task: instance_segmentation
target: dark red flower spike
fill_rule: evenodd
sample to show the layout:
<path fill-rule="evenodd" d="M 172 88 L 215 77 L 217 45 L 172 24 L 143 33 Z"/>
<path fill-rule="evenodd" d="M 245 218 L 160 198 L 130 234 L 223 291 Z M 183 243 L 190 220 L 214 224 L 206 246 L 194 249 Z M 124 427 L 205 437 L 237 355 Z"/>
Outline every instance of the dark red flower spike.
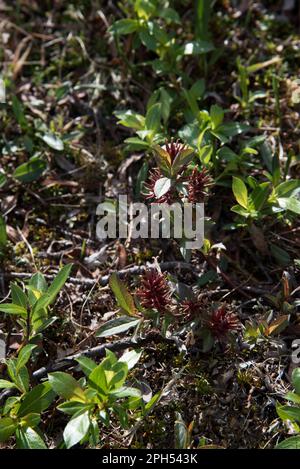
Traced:
<path fill-rule="evenodd" d="M 182 302 L 180 306 L 180 312 L 182 316 L 183 316 L 185 320 L 191 320 L 196 318 L 199 317 L 202 312 L 204 305 L 203 301 L 196 299 L 190 300 L 192 299 L 187 299 L 183 301 Z"/>
<path fill-rule="evenodd" d="M 230 331 L 238 330 L 240 326 L 239 320 L 235 314 L 227 310 L 226 305 L 220 307 L 215 311 L 214 311 L 208 323 L 208 326 L 211 332 L 216 338 L 221 339 L 225 337 Z"/>
<path fill-rule="evenodd" d="M 188 198 L 189 202 L 193 203 L 202 202 L 207 194 L 207 189 L 211 184 L 211 179 L 207 172 L 205 168 L 200 171 L 198 168 L 194 168 L 193 171 L 188 180 Z"/>
<path fill-rule="evenodd" d="M 153 269 L 146 272 L 142 279 L 141 286 L 136 293 L 142 306 L 147 309 L 155 309 L 159 312 L 165 312 L 170 304 L 170 290 L 164 275 Z"/>
<path fill-rule="evenodd" d="M 172 138 L 170 142 L 166 141 L 165 148 L 165 149 L 169 155 L 171 160 L 171 163 L 175 160 L 176 156 L 187 148 L 186 144 L 183 144 L 178 141 L 178 139 L 175 143 L 173 139 Z"/>

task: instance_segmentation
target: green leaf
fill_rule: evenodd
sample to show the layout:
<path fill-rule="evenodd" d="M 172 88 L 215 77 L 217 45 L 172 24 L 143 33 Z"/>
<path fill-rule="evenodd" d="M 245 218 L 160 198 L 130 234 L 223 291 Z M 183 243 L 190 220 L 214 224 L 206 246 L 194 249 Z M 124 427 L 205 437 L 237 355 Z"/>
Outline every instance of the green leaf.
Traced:
<path fill-rule="evenodd" d="M 232 162 L 237 162 L 237 161 L 239 158 L 239 156 L 228 147 L 226 146 L 222 146 L 218 151 L 217 153 L 218 157 L 224 159 L 225 161 Z"/>
<path fill-rule="evenodd" d="M 26 295 L 20 287 L 20 286 L 14 283 L 11 283 L 11 293 L 12 303 L 16 304 L 22 307 L 26 310 L 27 308 L 27 297 Z"/>
<path fill-rule="evenodd" d="M 260 70 L 275 64 L 277 63 L 281 63 L 282 59 L 278 56 L 274 56 L 273 58 L 259 63 L 255 63 L 250 65 L 246 67 L 247 71 L 247 73 L 255 73 Z"/>
<path fill-rule="evenodd" d="M 56 296 L 62 288 L 67 280 L 68 278 L 73 265 L 72 263 L 65 265 L 59 272 L 48 289 L 47 291 L 47 295 L 48 295 L 52 298 L 52 302 L 54 300 Z"/>
<path fill-rule="evenodd" d="M 128 372 L 128 367 L 126 363 L 119 361 L 115 364 L 114 364 L 111 370 L 106 370 L 105 372 L 107 384 L 110 390 L 111 389 L 116 389 L 122 387 L 126 379 Z"/>
<path fill-rule="evenodd" d="M 67 448 L 70 448 L 81 441 L 85 437 L 89 430 L 90 424 L 90 419 L 87 411 L 72 418 L 68 423 L 64 430 L 63 435 L 64 440 Z"/>
<path fill-rule="evenodd" d="M 246 124 L 241 124 L 237 122 L 228 122 L 228 123 L 220 125 L 218 128 L 218 132 L 225 135 L 227 137 L 233 137 L 249 130 L 250 127 Z"/>
<path fill-rule="evenodd" d="M 250 92 L 249 97 L 249 103 L 253 103 L 254 102 L 258 99 L 266 98 L 267 94 L 266 92 L 262 90 L 259 90 L 255 92 Z"/>
<path fill-rule="evenodd" d="M 172 164 L 172 175 L 176 175 L 180 169 L 184 166 L 189 164 L 192 160 L 194 156 L 194 151 L 192 148 L 188 148 L 178 153 Z"/>
<path fill-rule="evenodd" d="M 224 144 L 228 143 L 229 139 L 228 137 L 219 130 L 221 127 L 221 126 L 216 130 L 211 129 L 211 134 L 217 138 L 223 144 Z"/>
<path fill-rule="evenodd" d="M 290 264 L 291 263 L 291 259 L 289 253 L 283 249 L 276 245 L 271 243 L 270 246 L 270 250 L 272 255 L 280 265 L 284 267 Z"/>
<path fill-rule="evenodd" d="M 21 419 L 21 425 L 24 427 L 29 427 L 34 428 L 38 426 L 41 420 L 41 415 L 40 417 L 39 413 L 29 413 Z"/>
<path fill-rule="evenodd" d="M 28 297 L 31 307 L 32 305 L 33 307 L 37 300 L 41 297 L 42 293 L 46 292 L 48 287 L 45 279 L 42 273 L 38 272 L 32 276 L 30 280 L 27 289 L 28 287 Z"/>
<path fill-rule="evenodd" d="M 26 393 L 28 391 L 29 387 L 29 375 L 28 371 L 26 367 L 21 367 L 23 368 L 18 369 L 18 372 L 16 368 L 15 369 L 15 382 L 19 389 L 22 393 Z"/>
<path fill-rule="evenodd" d="M 15 431 L 17 426 L 15 421 L 11 418 L 9 417 L 5 417 L 7 418 L 1 418 L 0 421 L 0 441 L 1 443 L 6 441 L 9 437 L 13 435 Z"/>
<path fill-rule="evenodd" d="M 130 387 L 120 387 L 119 389 L 111 391 L 110 393 L 110 397 L 119 398 L 131 397 L 135 397 L 139 398 L 142 397 L 142 394 L 140 390 L 136 388 Z"/>
<path fill-rule="evenodd" d="M 35 321 L 33 317 L 33 327 L 36 333 L 39 333 L 45 330 L 46 329 L 55 322 L 57 321 L 58 317 L 54 316 L 48 319 L 41 318 L 41 316 L 38 317 Z M 42 321 L 42 323 L 39 327 L 38 323 L 41 319 Z M 37 314 L 39 314 L 38 312 Z"/>
<path fill-rule="evenodd" d="M 136 31 L 139 27 L 139 21 L 134 19 L 126 18 L 127 19 L 122 19 L 115 22 L 110 26 L 109 31 L 112 33 L 119 35 L 125 35 L 130 34 Z"/>
<path fill-rule="evenodd" d="M 21 349 L 18 355 L 16 366 L 16 371 L 19 372 L 19 371 L 22 367 L 26 365 L 26 364 L 30 358 L 32 351 L 38 346 L 34 344 L 27 344 Z"/>
<path fill-rule="evenodd" d="M 295 197 L 291 197 L 287 198 L 278 198 L 278 203 L 280 207 L 286 210 L 288 210 L 300 215 L 300 200 L 299 200 Z"/>
<path fill-rule="evenodd" d="M 105 367 L 108 363 L 111 367 L 118 362 L 118 359 L 115 353 L 108 349 L 105 349 L 106 360 L 104 361 Z"/>
<path fill-rule="evenodd" d="M 164 123 L 167 124 L 170 114 L 171 108 L 172 98 L 171 96 L 165 88 L 160 88 L 160 95 L 161 109 L 161 113 Z"/>
<path fill-rule="evenodd" d="M 120 358 L 119 361 L 127 364 L 128 370 L 132 369 L 136 364 L 139 360 L 142 354 L 142 352 L 134 350 L 130 350 L 132 351 L 125 352 Z"/>
<path fill-rule="evenodd" d="M 174 8 L 167 7 L 161 10 L 159 8 L 158 13 L 158 15 L 162 18 L 163 18 L 168 22 L 172 22 L 180 24 L 180 17 L 176 10 L 172 9 Z"/>
<path fill-rule="evenodd" d="M 134 315 L 136 311 L 134 300 L 132 296 L 127 289 L 125 285 L 119 278 L 115 272 L 110 276 L 109 283 L 110 287 L 114 294 L 118 303 L 122 310 L 130 315 Z"/>
<path fill-rule="evenodd" d="M 81 413 L 88 410 L 94 406 L 94 404 L 78 402 L 79 401 L 67 401 L 57 406 L 57 410 L 58 409 L 68 415 L 72 415 Z"/>
<path fill-rule="evenodd" d="M 213 145 L 205 145 L 201 147 L 200 147 L 198 151 L 200 160 L 203 165 L 207 165 L 211 159 L 213 152 Z"/>
<path fill-rule="evenodd" d="M 254 208 L 258 211 L 260 211 L 263 207 L 268 198 L 270 186 L 271 185 L 267 182 L 266 182 L 259 185 L 255 188 L 251 194 L 250 198 L 253 204 Z"/>
<path fill-rule="evenodd" d="M 248 207 L 248 192 L 245 184 L 241 179 L 234 176 L 233 175 L 233 180 L 232 189 L 235 197 L 237 201 L 243 208 L 247 209 Z"/>
<path fill-rule="evenodd" d="M 73 264 L 67 264 L 61 269 L 51 284 L 46 293 L 42 295 L 42 296 L 35 304 L 33 310 L 33 314 L 41 309 L 48 307 L 55 299 L 57 295 L 67 280 L 71 271 Z"/>
<path fill-rule="evenodd" d="M 23 393 L 27 392 L 29 388 L 29 376 L 27 368 L 25 367 L 20 368 L 18 372 L 16 367 L 17 359 L 10 359 L 8 360 L 7 361 L 7 368 L 9 376 L 14 383 L 15 383 L 17 388 Z"/>
<path fill-rule="evenodd" d="M 126 377 L 128 369 L 127 364 L 118 362 L 116 355 L 112 352 L 106 349 L 106 357 L 91 373 L 88 380 L 90 387 L 96 390 L 98 394 L 100 394 L 106 401 L 108 396 L 109 388 L 111 387 L 118 382 L 119 385 L 122 385 Z"/>
<path fill-rule="evenodd" d="M 122 428 L 127 428 L 128 426 L 128 416 L 126 411 L 123 407 L 123 406 L 116 404 L 113 405 L 113 410 L 116 415 L 117 415 L 120 422 Z"/>
<path fill-rule="evenodd" d="M 141 195 L 145 190 L 144 184 L 147 178 L 148 171 L 149 169 L 149 165 L 147 161 L 144 161 L 136 177 L 135 187 L 134 190 L 136 199 L 140 199 Z"/>
<path fill-rule="evenodd" d="M 136 150 L 137 151 L 145 149 L 148 149 L 150 145 L 148 142 L 144 141 L 137 137 L 131 137 L 124 140 L 125 143 L 128 144 L 128 148 L 131 148 Z"/>
<path fill-rule="evenodd" d="M 293 436 L 291 437 L 286 439 L 278 444 L 275 448 L 276 449 L 300 449 L 300 436 Z"/>
<path fill-rule="evenodd" d="M 166 150 L 165 150 L 161 147 L 160 146 L 155 144 L 156 145 L 153 145 L 154 154 L 157 164 L 162 171 L 164 173 L 169 175 L 171 171 L 171 160 L 169 155 Z"/>
<path fill-rule="evenodd" d="M 212 42 L 203 40 L 197 40 L 195 41 L 189 42 L 184 45 L 183 50 L 183 55 L 196 55 L 205 54 L 214 50 L 215 48 Z"/>
<path fill-rule="evenodd" d="M 44 142 L 51 148 L 57 151 L 63 151 L 64 147 L 64 143 L 63 142 L 58 136 L 50 132 L 45 134 L 41 137 Z"/>
<path fill-rule="evenodd" d="M 26 394 L 18 410 L 18 416 L 22 417 L 30 413 L 41 413 L 47 409 L 50 405 L 54 399 L 56 394 L 53 390 L 51 386 L 50 382 L 44 382 L 34 387 L 30 392 Z"/>
<path fill-rule="evenodd" d="M 196 100 L 201 99 L 204 97 L 205 87 L 205 81 L 204 79 L 200 79 L 196 81 L 195 81 L 189 91 L 189 94 Z"/>
<path fill-rule="evenodd" d="M 16 386 L 15 384 L 9 381 L 4 379 L 0 379 L 0 389 L 6 389 L 15 388 Z"/>
<path fill-rule="evenodd" d="M 295 191 L 300 188 L 300 182 L 299 180 L 291 179 L 292 180 L 285 181 L 280 184 L 277 186 L 276 187 L 276 193 L 278 197 L 286 196 L 290 196 Z"/>
<path fill-rule="evenodd" d="M 6 184 L 7 180 L 7 178 L 5 174 L 1 172 L 1 169 L 0 172 L 0 188 L 1 188 Z"/>
<path fill-rule="evenodd" d="M 288 420 L 286 419 L 293 421 L 300 422 L 300 409 L 299 407 L 284 405 L 280 405 L 276 407 L 279 417 L 283 420 Z"/>
<path fill-rule="evenodd" d="M 267 141 L 264 141 L 260 146 L 260 153 L 263 160 L 268 170 L 268 171 L 272 173 L 273 159 L 273 153 L 272 149 L 270 145 Z"/>
<path fill-rule="evenodd" d="M 213 125 L 212 128 L 215 129 L 220 126 L 223 121 L 224 117 L 224 111 L 220 106 L 216 105 L 212 105 L 210 109 L 210 114 L 211 120 Z"/>
<path fill-rule="evenodd" d="M 154 188 L 154 193 L 157 199 L 158 198 L 159 198 L 166 194 L 170 189 L 172 184 L 172 180 L 171 179 L 166 177 L 162 177 L 156 181 Z"/>
<path fill-rule="evenodd" d="M 19 396 L 12 396 L 7 398 L 3 406 L 3 410 L 2 411 L 3 415 L 7 415 L 12 410 L 15 405 L 18 405 L 19 400 Z"/>
<path fill-rule="evenodd" d="M 22 129 L 26 129 L 27 127 L 27 121 L 24 113 L 24 109 L 22 104 L 20 100 L 14 95 L 12 97 L 12 109 L 16 119 L 18 123 L 21 127 Z"/>
<path fill-rule="evenodd" d="M 159 43 L 156 39 L 154 35 L 155 34 L 150 34 L 148 28 L 147 30 L 146 28 L 139 31 L 139 37 L 142 43 L 148 50 L 155 51 L 159 47 Z"/>
<path fill-rule="evenodd" d="M 292 392 L 289 392 L 283 397 L 287 400 L 294 403 L 299 404 L 300 404 L 300 395 L 297 394 Z"/>
<path fill-rule="evenodd" d="M 114 115 L 119 119 L 118 124 L 131 128 L 138 130 L 143 130 L 145 125 L 145 120 L 144 116 L 141 115 L 130 110 L 125 110 L 127 111 L 116 111 L 115 110 Z"/>
<path fill-rule="evenodd" d="M 136 319 L 126 316 L 121 316 L 121 317 L 114 319 L 111 320 L 107 322 L 98 329 L 96 333 L 96 337 L 105 337 L 115 335 L 124 332 L 140 323 L 141 319 Z"/>
<path fill-rule="evenodd" d="M 9 303 L 1 303 L 0 306 L 0 311 L 3 312 L 7 314 L 20 315 L 24 317 L 27 317 L 27 310 L 23 307 L 17 304 Z"/>
<path fill-rule="evenodd" d="M 44 292 L 46 292 L 47 288 L 47 283 L 44 276 L 41 272 L 36 272 L 31 278 L 29 282 L 29 285 L 33 287 L 37 290 L 43 293 Z"/>
<path fill-rule="evenodd" d="M 292 383 L 295 390 L 298 395 L 300 396 L 300 368 L 296 368 L 293 370 L 292 377 Z"/>
<path fill-rule="evenodd" d="M 89 376 L 89 380 L 88 380 L 91 387 L 97 391 L 100 395 L 105 396 L 108 394 L 108 389 L 105 371 L 106 368 L 111 370 L 111 365 L 109 359 L 107 358 L 101 362 L 90 374 Z"/>
<path fill-rule="evenodd" d="M 17 167 L 12 176 L 22 182 L 27 183 L 37 180 L 42 174 L 45 170 L 47 165 L 45 161 L 37 156 L 33 157 L 27 162 Z"/>
<path fill-rule="evenodd" d="M 187 102 L 194 117 L 198 118 L 200 112 L 199 107 L 197 101 L 197 99 L 191 91 L 184 89 L 182 91 L 183 95 Z"/>
<path fill-rule="evenodd" d="M 154 133 L 157 132 L 160 126 L 161 114 L 161 103 L 156 103 L 147 110 L 145 121 L 145 125 L 147 129 L 153 131 Z"/>
<path fill-rule="evenodd" d="M 96 368 L 97 364 L 91 359 L 87 357 L 83 356 L 79 357 L 76 360 L 79 364 L 82 370 L 87 377 L 89 377 L 90 373 Z"/>
<path fill-rule="evenodd" d="M 18 428 L 16 432 L 16 439 L 17 447 L 21 449 L 47 449 L 47 448 L 44 442 L 37 432 L 33 429 L 30 427 L 26 427 L 28 428 Z"/>
<path fill-rule="evenodd" d="M 155 406 L 156 404 L 159 400 L 161 396 L 161 391 L 157 393 L 151 398 L 151 399 L 145 406 L 145 410 L 144 415 L 146 415 L 150 413 Z"/>
<path fill-rule="evenodd" d="M 7 242 L 6 224 L 4 220 L 4 219 L 0 213 L 0 249 L 2 246 L 2 248 L 6 246 Z"/>
<path fill-rule="evenodd" d="M 278 152 L 275 152 L 275 153 L 272 160 L 272 181 L 274 186 L 276 186 L 278 185 L 281 178 L 281 173 L 279 156 Z"/>
<path fill-rule="evenodd" d="M 49 382 L 53 390 L 60 396 L 66 399 L 73 399 L 78 401 L 85 402 L 86 400 L 84 392 L 82 388 L 76 380 L 69 374 L 62 372 L 55 372 L 48 375 Z"/>
<path fill-rule="evenodd" d="M 179 412 L 175 412 L 176 417 L 175 426 L 174 424 L 175 442 L 175 448 L 178 449 L 186 449 L 188 445 L 188 431 L 184 421 L 183 420 L 181 415 Z"/>

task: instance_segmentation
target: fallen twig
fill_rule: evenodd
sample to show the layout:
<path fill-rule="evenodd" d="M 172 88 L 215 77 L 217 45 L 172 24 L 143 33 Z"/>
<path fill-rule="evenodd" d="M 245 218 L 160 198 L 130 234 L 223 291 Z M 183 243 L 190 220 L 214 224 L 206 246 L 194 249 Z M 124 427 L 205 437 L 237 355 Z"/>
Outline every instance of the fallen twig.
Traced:
<path fill-rule="evenodd" d="M 150 264 L 148 265 L 134 266 L 119 271 L 113 270 L 108 275 L 100 276 L 96 279 L 68 277 L 67 283 L 75 284 L 80 285 L 93 286 L 96 282 L 102 286 L 108 285 L 111 274 L 115 272 L 122 278 L 128 275 L 139 275 L 144 273 L 148 269 L 155 268 L 157 264 Z M 175 269 L 189 271 L 194 272 L 194 266 L 185 262 L 172 261 L 168 262 L 163 262 L 159 265 L 162 271 L 175 270 Z M 14 272 L 4 272 L 0 274 L 0 278 L 2 274 L 6 278 L 29 279 L 33 275 L 32 273 Z M 48 280 L 53 280 L 56 274 L 44 274 L 44 277 Z"/>
<path fill-rule="evenodd" d="M 143 338 L 137 338 L 136 340 L 128 339 L 103 344 L 54 361 L 53 363 L 48 365 L 49 366 L 42 367 L 32 373 L 32 377 L 34 381 L 39 381 L 48 375 L 48 373 L 56 371 L 70 368 L 77 365 L 76 359 L 82 356 L 90 357 L 101 357 L 105 356 L 105 350 L 107 349 L 113 352 L 119 352 L 132 347 L 134 349 L 143 347 L 151 343 L 165 343 L 180 348 L 180 340 L 177 338 L 169 338 L 162 336 L 160 333 L 152 332 Z M 0 406 L 4 399 L 12 395 L 16 392 L 16 389 L 12 388 L 3 391 L 0 395 Z"/>

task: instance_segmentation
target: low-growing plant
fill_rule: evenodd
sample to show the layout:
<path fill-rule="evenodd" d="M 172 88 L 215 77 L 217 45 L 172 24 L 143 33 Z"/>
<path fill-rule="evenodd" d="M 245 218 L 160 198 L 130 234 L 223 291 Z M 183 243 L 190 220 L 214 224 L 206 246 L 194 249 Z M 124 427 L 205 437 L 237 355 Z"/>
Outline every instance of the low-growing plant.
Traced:
<path fill-rule="evenodd" d="M 125 10 L 127 17 L 116 21 L 112 25 L 109 30 L 114 36 L 116 41 L 116 45 L 121 55 L 124 59 L 128 67 L 135 67 L 132 59 L 130 64 L 120 45 L 120 38 L 129 35 L 133 36 L 132 45 L 132 49 L 135 50 L 145 47 L 148 51 L 156 56 L 150 63 L 155 73 L 161 76 L 169 76 L 172 81 L 175 81 L 173 77 L 179 76 L 187 78 L 182 69 L 182 62 L 185 57 L 196 56 L 202 57 L 210 53 L 215 52 L 215 47 L 210 38 L 208 32 L 209 15 L 205 14 L 210 7 L 211 2 L 207 0 L 204 7 L 201 2 L 197 2 L 195 14 L 198 16 L 196 36 L 195 40 L 191 40 L 187 35 L 183 35 L 183 41 L 178 40 L 177 28 L 181 23 L 181 19 L 177 11 L 168 5 L 168 2 L 154 1 L 146 1 L 135 0 L 132 3 L 132 8 Z M 203 70 L 207 72 L 207 66 Z"/>
<path fill-rule="evenodd" d="M 161 272 L 151 268 L 144 274 L 138 287 L 132 295 L 126 286 L 116 274 L 112 274 L 109 282 L 118 304 L 120 316 L 103 324 L 96 333 L 96 337 L 105 337 L 119 334 L 134 328 L 134 337 L 142 336 L 153 328 L 159 329 L 162 336 L 166 336 L 175 338 L 188 332 L 193 332 L 198 341 L 199 348 L 206 352 L 212 349 L 215 344 L 225 344 L 233 333 L 240 329 L 240 324 L 237 317 L 226 304 L 209 304 L 205 301 L 200 299 L 186 286 L 186 293 L 190 293 L 188 297 L 181 298 L 172 284 Z"/>
<path fill-rule="evenodd" d="M 257 99 L 261 99 L 266 97 L 267 95 L 265 91 L 261 90 L 253 92 L 249 90 L 250 80 L 250 74 L 259 69 L 260 64 L 255 64 L 252 66 L 246 66 L 241 63 L 241 59 L 238 57 L 237 62 L 238 78 L 239 92 L 235 94 L 235 98 L 237 99 L 241 106 L 243 110 L 249 112 L 252 108 L 254 103 Z"/>
<path fill-rule="evenodd" d="M 126 384 L 129 370 L 135 366 L 141 356 L 140 352 L 133 351 L 127 352 L 119 358 L 112 352 L 106 349 L 106 358 L 98 365 L 88 357 L 81 357 L 77 360 L 85 376 L 77 381 L 70 374 L 62 372 L 55 372 L 48 375 L 49 382 L 52 388 L 63 401 L 56 408 L 71 417 L 63 432 L 64 445 L 69 448 L 79 443 L 88 443 L 93 448 L 101 442 L 100 426 L 109 427 L 113 415 L 118 419 L 123 429 L 128 427 L 131 420 L 136 420 L 149 411 L 156 400 L 156 396 L 146 404 L 143 400 L 141 389 Z"/>
<path fill-rule="evenodd" d="M 14 435 L 16 439 L 16 444 L 17 448 L 32 449 L 47 449 L 43 434 L 39 428 L 41 420 L 41 415 L 51 404 L 55 397 L 55 393 L 52 389 L 49 382 L 44 382 L 32 387 L 30 383 L 31 379 L 30 372 L 27 366 L 32 354 L 37 346 L 33 344 L 27 344 L 20 350 L 17 358 L 12 358 L 5 360 L 9 380 L 7 379 L 0 379 L 0 389 L 5 389 L 13 391 L 19 395 L 8 396 L 1 410 L 0 427 L 0 442 L 4 442 Z"/>
<path fill-rule="evenodd" d="M 39 272 L 34 274 L 26 286 L 26 292 L 16 283 L 11 283 L 11 303 L 0 303 L 0 311 L 13 317 L 17 318 L 16 321 L 21 327 L 24 332 L 24 340 L 28 342 L 35 338 L 37 341 L 39 334 L 56 321 L 57 317 L 49 314 L 49 307 L 55 300 L 59 292 L 68 278 L 70 272 L 73 264 L 68 264 L 61 269 L 49 287 L 42 273 Z"/>
<path fill-rule="evenodd" d="M 247 131 L 249 126 L 242 123 L 230 121 L 224 121 L 225 113 L 224 109 L 214 103 L 209 110 L 204 110 L 199 107 L 199 99 L 203 97 L 205 86 L 203 80 L 199 80 L 189 89 L 183 88 L 179 94 L 175 95 L 163 87 L 158 88 L 151 96 L 147 104 L 146 114 L 142 115 L 132 110 L 119 110 L 115 112 L 119 124 L 134 131 L 136 136 L 124 139 L 125 151 L 138 151 L 143 150 L 148 152 L 157 151 L 157 146 L 161 144 L 168 136 L 166 131 L 170 115 L 173 107 L 183 108 L 183 113 L 186 123 L 178 132 L 180 138 L 185 141 L 199 159 L 201 164 L 212 171 L 214 175 L 224 179 L 227 174 L 237 174 L 244 165 L 248 168 L 247 155 L 258 152 L 254 149 L 244 145 L 239 156 L 227 146 L 233 138 Z"/>
<path fill-rule="evenodd" d="M 232 189 L 238 204 L 230 209 L 243 218 L 251 221 L 260 220 L 267 216 L 285 213 L 285 212 L 300 215 L 300 203 L 297 196 L 300 190 L 300 180 L 292 179 L 283 182 L 273 187 L 270 181 L 259 183 L 254 177 L 250 176 L 246 179 L 251 190 L 250 194 L 245 183 L 241 178 L 233 177 Z"/>
<path fill-rule="evenodd" d="M 291 404 L 283 405 L 277 404 L 277 412 L 280 418 L 284 421 L 289 421 L 291 424 L 296 434 L 296 435 L 288 438 L 279 443 L 276 447 L 278 449 L 300 449 L 300 383 L 300 368 L 293 369 L 292 378 L 292 383 L 294 390 L 293 392 L 289 392 L 283 397 Z"/>
<path fill-rule="evenodd" d="M 69 448 L 79 443 L 94 447 L 101 443 L 101 425 L 108 428 L 111 424 L 111 420 L 117 418 L 124 429 L 128 428 L 131 421 L 136 422 L 147 416 L 158 400 L 160 392 L 149 399 L 149 394 L 144 398 L 140 387 L 134 387 L 126 384 L 128 373 L 136 364 L 141 356 L 141 352 L 132 350 L 124 353 L 119 359 L 113 352 L 106 350 L 106 356 L 99 365 L 87 356 L 78 357 L 77 361 L 85 377 L 81 377 L 78 381 L 69 373 L 59 371 L 48 374 L 48 379 L 35 386 L 30 385 L 32 363 L 27 366 L 37 345 L 27 344 L 20 351 L 17 358 L 9 358 L 5 362 L 9 379 L 0 378 L 0 389 L 9 390 L 18 395 L 1 396 L 5 401 L 0 410 L 0 442 L 5 442 L 14 435 L 17 448 L 34 449 L 46 449 L 45 435 L 39 427 L 45 412 L 58 395 L 61 400 L 56 404 L 57 409 L 71 417 L 63 432 L 63 443 L 58 446 Z"/>
<path fill-rule="evenodd" d="M 46 171 L 48 167 L 47 160 L 41 150 L 43 146 L 53 151 L 60 152 L 64 150 L 64 143 L 59 134 L 55 130 L 53 121 L 49 127 L 41 119 L 35 118 L 28 118 L 27 111 L 21 99 L 16 96 L 15 92 L 11 93 L 9 91 L 8 96 L 12 95 L 10 105 L 4 108 L 2 118 L 4 122 L 10 118 L 14 120 L 18 129 L 18 135 L 13 142 L 1 137 L 0 141 L 3 147 L 3 156 L 18 151 L 23 152 L 27 155 L 27 159 L 20 164 L 12 171 L 10 167 L 1 168 L 0 177 L 0 188 L 10 184 L 17 186 L 23 184 L 27 184 L 38 180 Z M 11 88 L 9 80 L 7 81 L 7 91 Z"/>
<path fill-rule="evenodd" d="M 2 255 L 6 247 L 7 241 L 6 224 L 4 219 L 0 213 L 0 258 Z M 0 176 L 1 178 L 1 174 Z"/>
<path fill-rule="evenodd" d="M 192 433 L 194 425 L 193 421 L 187 426 L 182 417 L 180 413 L 181 412 L 175 412 L 175 416 L 174 433 L 175 438 L 174 447 L 177 449 L 188 449 L 191 447 L 192 439 Z"/>

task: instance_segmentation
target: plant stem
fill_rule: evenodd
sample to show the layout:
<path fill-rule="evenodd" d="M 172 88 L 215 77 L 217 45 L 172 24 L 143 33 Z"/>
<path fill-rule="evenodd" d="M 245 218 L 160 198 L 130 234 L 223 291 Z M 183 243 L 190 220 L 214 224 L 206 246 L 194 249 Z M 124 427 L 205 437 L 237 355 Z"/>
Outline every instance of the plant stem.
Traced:
<path fill-rule="evenodd" d="M 29 305 L 27 308 L 26 329 L 26 343 L 28 343 L 30 338 L 31 328 L 31 319 L 30 315 L 31 311 Z"/>

